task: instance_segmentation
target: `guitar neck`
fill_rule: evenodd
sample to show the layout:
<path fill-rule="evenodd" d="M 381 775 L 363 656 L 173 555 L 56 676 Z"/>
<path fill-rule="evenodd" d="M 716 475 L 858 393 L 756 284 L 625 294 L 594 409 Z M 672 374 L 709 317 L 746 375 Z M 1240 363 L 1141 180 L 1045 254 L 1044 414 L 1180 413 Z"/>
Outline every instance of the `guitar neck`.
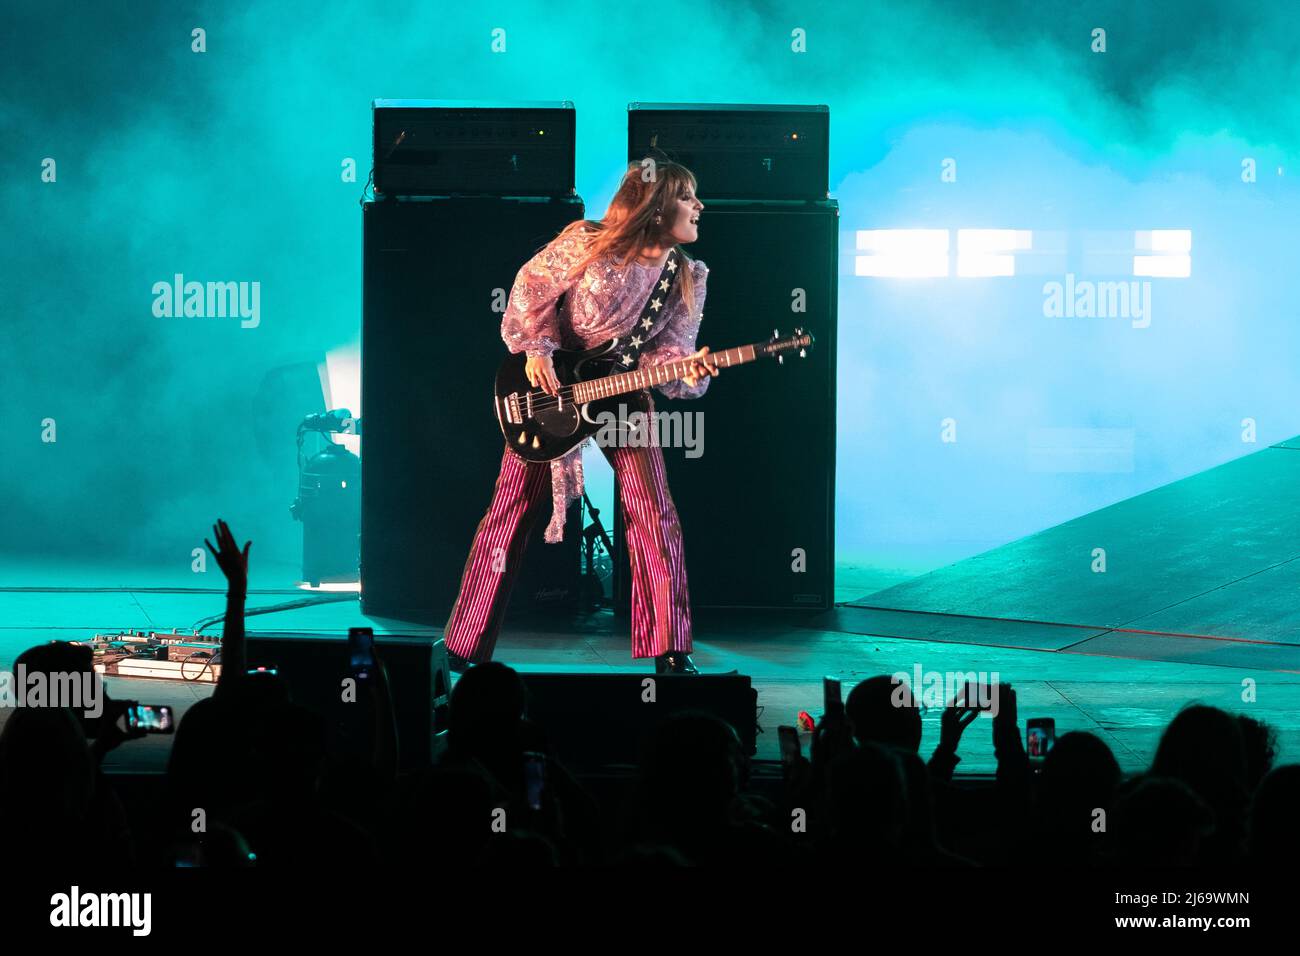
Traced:
<path fill-rule="evenodd" d="M 574 387 L 573 400 L 579 403 L 611 397 L 682 379 L 688 374 L 691 366 L 690 358 L 614 374 L 601 378 L 579 383 Z M 751 344 L 714 352 L 710 351 L 709 356 L 718 367 L 727 368 L 754 361 L 760 356 L 759 344 Z"/>

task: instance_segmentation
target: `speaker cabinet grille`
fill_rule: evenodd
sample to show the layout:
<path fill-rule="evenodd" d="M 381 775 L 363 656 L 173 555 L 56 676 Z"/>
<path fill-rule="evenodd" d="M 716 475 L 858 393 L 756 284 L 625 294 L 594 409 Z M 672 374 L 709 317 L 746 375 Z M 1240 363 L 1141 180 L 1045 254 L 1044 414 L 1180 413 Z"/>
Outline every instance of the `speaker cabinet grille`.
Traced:
<path fill-rule="evenodd" d="M 362 605 L 366 613 L 443 624 L 453 604 L 475 529 L 489 506 L 504 447 L 493 413 L 493 382 L 497 365 L 508 354 L 500 336 L 501 312 L 519 267 L 568 223 L 584 214 L 581 200 L 513 200 L 488 198 L 421 202 L 374 202 L 364 206 L 363 342 L 362 347 Z M 576 503 L 569 513 L 564 543 L 547 545 L 536 525 L 514 592 L 512 612 L 578 601 L 580 524 Z M 537 524 L 542 525 L 551 511 L 548 499 Z"/>
<path fill-rule="evenodd" d="M 776 327 L 785 335 L 800 326 L 816 338 L 805 359 L 789 354 L 782 365 L 771 358 L 722 372 L 700 400 L 672 401 L 655 392 L 656 410 L 703 416 L 702 455 L 691 457 L 686 448 L 664 448 L 670 490 L 682 523 L 692 606 L 825 609 L 833 605 L 835 465 L 837 267 L 838 207 L 834 201 L 804 203 L 718 202 L 707 205 L 701 224 L 701 238 L 687 250 L 709 266 L 708 291 L 697 345 L 720 349 L 766 339 Z M 617 503 L 617 591 L 623 608 L 631 601 L 621 502 Z"/>

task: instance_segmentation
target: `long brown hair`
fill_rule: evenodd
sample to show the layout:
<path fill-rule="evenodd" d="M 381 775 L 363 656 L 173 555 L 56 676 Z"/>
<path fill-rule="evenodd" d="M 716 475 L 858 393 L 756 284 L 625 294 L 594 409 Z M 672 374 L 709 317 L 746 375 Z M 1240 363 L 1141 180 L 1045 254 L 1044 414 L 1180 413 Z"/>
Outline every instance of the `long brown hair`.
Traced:
<path fill-rule="evenodd" d="M 671 205 L 689 190 L 694 192 L 697 181 L 689 169 L 671 160 L 647 157 L 629 163 L 619 187 L 601 220 L 577 220 L 564 228 L 557 239 L 580 233 L 587 241 L 586 250 L 573 269 L 578 275 L 594 260 L 607 256 L 614 258 L 622 266 L 627 266 L 643 246 L 657 243 L 667 232 L 669 218 L 676 213 Z M 683 300 L 694 307 L 692 259 L 679 244 L 676 249 L 686 264 L 678 279 L 681 285 Z M 655 222 L 655 215 L 663 217 L 660 223 Z"/>

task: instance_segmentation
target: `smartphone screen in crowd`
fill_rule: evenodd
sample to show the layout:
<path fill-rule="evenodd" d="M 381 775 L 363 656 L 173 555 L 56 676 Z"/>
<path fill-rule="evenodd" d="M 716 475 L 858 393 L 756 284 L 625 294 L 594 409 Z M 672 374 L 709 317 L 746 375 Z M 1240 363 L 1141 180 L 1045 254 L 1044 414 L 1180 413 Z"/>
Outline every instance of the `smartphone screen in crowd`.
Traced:
<path fill-rule="evenodd" d="M 374 654 L 374 639 L 373 630 L 368 627 L 354 627 L 349 630 L 348 638 L 351 667 L 354 674 L 360 679 L 368 679 L 376 665 Z"/>
<path fill-rule="evenodd" d="M 128 729 L 153 734 L 167 734 L 174 732 L 174 725 L 172 707 L 165 705 L 146 705 L 133 702 L 127 707 L 126 718 Z"/>
<path fill-rule="evenodd" d="M 1053 718 L 1037 718 L 1026 721 L 1026 747 L 1027 755 L 1032 758 L 1041 758 L 1046 756 L 1054 744 L 1055 731 Z"/>

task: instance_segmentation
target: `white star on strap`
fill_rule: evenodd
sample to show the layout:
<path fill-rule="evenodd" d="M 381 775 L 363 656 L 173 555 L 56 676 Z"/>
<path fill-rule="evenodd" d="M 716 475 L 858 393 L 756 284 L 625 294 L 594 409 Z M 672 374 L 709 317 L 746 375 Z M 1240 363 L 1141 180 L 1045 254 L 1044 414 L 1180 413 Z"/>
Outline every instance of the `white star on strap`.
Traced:
<path fill-rule="evenodd" d="M 633 359 L 631 355 L 625 352 L 622 357 L 623 364 L 628 365 L 632 363 Z"/>
<path fill-rule="evenodd" d="M 663 302 L 657 297 L 651 301 L 651 308 L 657 312 L 661 309 Z"/>
<path fill-rule="evenodd" d="M 668 291 L 670 283 L 668 279 L 666 278 L 659 282 L 661 291 L 666 292 Z"/>
<path fill-rule="evenodd" d="M 632 345 L 636 348 L 639 348 L 642 344 L 642 339 L 638 336 L 633 336 L 630 340 Z"/>
<path fill-rule="evenodd" d="M 670 257 L 667 262 L 667 267 L 670 272 L 675 272 L 677 267 L 676 263 L 674 259 Z"/>
<path fill-rule="evenodd" d="M 649 330 L 654 324 L 652 319 L 648 317 L 644 318 L 641 324 L 644 329 Z"/>

